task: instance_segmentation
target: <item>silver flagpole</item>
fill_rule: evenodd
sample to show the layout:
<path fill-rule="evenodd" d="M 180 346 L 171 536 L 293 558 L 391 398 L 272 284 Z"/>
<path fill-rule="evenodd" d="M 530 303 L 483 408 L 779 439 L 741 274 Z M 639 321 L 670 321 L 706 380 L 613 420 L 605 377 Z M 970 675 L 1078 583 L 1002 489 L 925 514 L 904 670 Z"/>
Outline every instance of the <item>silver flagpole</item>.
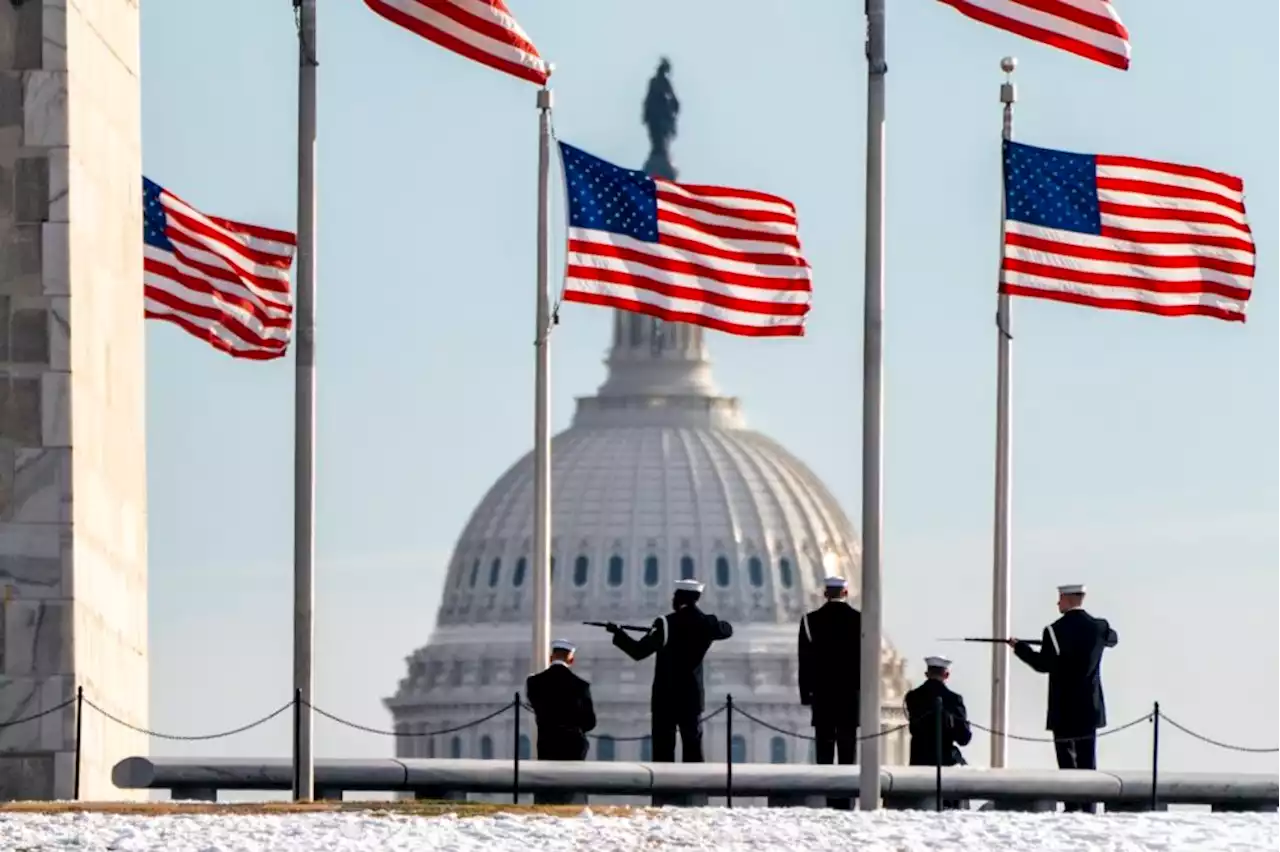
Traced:
<path fill-rule="evenodd" d="M 867 32 L 866 50 L 868 67 L 866 177 L 863 420 L 862 475 L 862 522 L 863 546 L 861 573 L 862 636 L 861 641 L 860 728 L 862 737 L 860 759 L 860 809 L 873 810 L 880 808 L 881 744 L 880 740 L 881 698 L 880 660 L 882 643 L 881 552 L 883 480 L 882 476 L 883 378 L 884 243 L 885 119 L 885 0 L 866 0 Z"/>
<path fill-rule="evenodd" d="M 1011 637 L 1010 579 L 1010 488 L 1011 484 L 1010 411 L 1011 333 L 1010 296 L 999 293 L 996 322 L 997 334 L 997 394 L 993 573 L 993 638 Z M 1006 767 L 1009 706 L 1008 681 L 1010 647 L 998 641 L 992 645 L 992 727 L 990 765 L 994 768 Z M 1017 63 L 1015 57 L 1005 57 L 1000 61 L 1007 80 L 1001 85 L 1000 96 L 1003 107 L 1002 139 L 1008 142 L 1012 137 L 1013 108 L 1017 93 L 1011 78 Z M 1003 258 L 1005 209 L 1003 180 L 1002 176 L 1000 243 Z"/>
<path fill-rule="evenodd" d="M 550 301 L 550 197 L 549 193 L 552 132 L 551 112 L 553 104 L 552 90 L 544 86 L 537 94 L 539 130 L 537 238 L 537 278 L 535 346 L 534 501 L 534 594 L 532 620 L 531 672 L 536 672 L 546 665 L 550 651 L 551 606 L 550 541 L 551 523 L 549 365 Z"/>
<path fill-rule="evenodd" d="M 316 226 L 315 168 L 316 126 L 316 0 L 293 0 L 298 17 L 299 58 L 298 142 L 296 311 L 294 344 L 296 373 L 295 402 L 294 529 L 294 696 L 300 703 L 295 707 L 294 754 L 294 800 L 305 801 L 314 799 L 314 773 L 312 723 L 313 671 L 314 539 L 315 324 Z"/>

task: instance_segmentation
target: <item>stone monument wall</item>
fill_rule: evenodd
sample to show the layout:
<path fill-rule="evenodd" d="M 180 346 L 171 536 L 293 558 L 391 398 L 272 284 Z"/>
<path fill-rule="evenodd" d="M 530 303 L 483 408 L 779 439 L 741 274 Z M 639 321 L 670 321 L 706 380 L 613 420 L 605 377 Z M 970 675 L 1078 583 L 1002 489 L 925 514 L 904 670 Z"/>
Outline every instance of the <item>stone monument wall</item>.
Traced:
<path fill-rule="evenodd" d="M 83 687 L 87 698 L 127 723 L 145 728 L 148 715 L 144 346 L 142 291 L 139 15 L 137 0 L 8 0 L 0 4 L 0 594 L 0 723 L 54 708 Z M 75 707 L 33 721 L 0 729 L 0 799 L 70 798 L 74 784 Z M 148 739 L 86 708 L 83 720 L 82 799 L 132 798 L 110 784 L 111 766 L 124 756 L 147 753 Z"/>

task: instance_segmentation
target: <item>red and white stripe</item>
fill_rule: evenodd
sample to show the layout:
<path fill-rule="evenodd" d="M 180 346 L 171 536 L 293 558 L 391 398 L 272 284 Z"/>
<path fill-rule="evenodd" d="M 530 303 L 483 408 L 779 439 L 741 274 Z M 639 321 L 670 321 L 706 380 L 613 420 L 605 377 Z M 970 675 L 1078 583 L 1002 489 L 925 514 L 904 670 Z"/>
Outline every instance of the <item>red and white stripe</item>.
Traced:
<path fill-rule="evenodd" d="M 145 317 L 167 321 L 237 358 L 268 360 L 285 356 L 291 335 L 293 314 L 290 271 L 297 240 L 294 233 L 207 216 L 167 191 L 161 196 L 168 224 L 166 235 L 175 248 L 172 253 L 144 244 Z"/>
<path fill-rule="evenodd" d="M 1246 217 L 1243 182 L 1239 178 L 1206 169 L 1136 158 L 1100 155 L 1096 157 L 1101 234 L 1095 236 L 1007 221 L 1001 290 L 1011 295 L 1037 297 L 1097 307 L 1172 316 L 1199 315 L 1243 323 L 1255 271 L 1256 248 Z"/>
<path fill-rule="evenodd" d="M 1121 70 L 1129 69 L 1131 51 L 1128 32 L 1110 0 L 939 0 L 965 15 L 986 24 Z"/>
<path fill-rule="evenodd" d="M 364 0 L 369 8 L 386 19 L 450 51 L 515 77 L 541 85 L 546 83 L 550 70 L 525 32 L 510 12 L 504 0 Z"/>
<path fill-rule="evenodd" d="M 565 300 L 615 308 L 746 336 L 802 336 L 811 298 L 811 270 L 801 251 L 795 206 L 785 199 L 757 191 L 683 184 L 656 179 L 659 242 L 654 243 L 602 231 L 580 228 L 569 228 Z"/>

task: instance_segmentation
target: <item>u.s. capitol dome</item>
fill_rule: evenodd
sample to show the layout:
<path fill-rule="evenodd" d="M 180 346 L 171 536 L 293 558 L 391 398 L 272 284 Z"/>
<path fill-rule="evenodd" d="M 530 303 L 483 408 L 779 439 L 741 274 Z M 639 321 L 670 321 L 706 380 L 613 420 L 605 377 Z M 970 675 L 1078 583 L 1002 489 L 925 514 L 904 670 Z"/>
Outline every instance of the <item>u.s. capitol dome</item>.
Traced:
<path fill-rule="evenodd" d="M 691 575 L 707 584 L 701 606 L 734 624 L 734 638 L 712 646 L 705 665 L 708 711 L 720 705 L 729 693 L 743 710 L 778 728 L 811 735 L 809 711 L 798 702 L 796 655 L 799 618 L 820 603 L 824 576 L 837 573 L 850 580 L 851 600 L 857 600 L 860 547 L 852 525 L 831 493 L 808 467 L 776 442 L 747 428 L 738 399 L 722 395 L 714 385 L 702 329 L 616 311 L 606 380 L 594 396 L 579 398 L 571 427 L 554 437 L 552 449 L 552 633 L 578 644 L 577 671 L 591 682 L 599 723 L 589 760 L 644 760 L 649 756 L 647 735 L 652 658 L 636 664 L 614 647 L 605 631 L 581 625 L 585 619 L 647 625 L 667 611 L 674 580 Z M 508 470 L 479 502 L 458 541 L 447 570 L 436 626 L 426 645 L 408 657 L 408 673 L 387 703 L 398 732 L 399 756 L 511 758 L 515 743 L 511 714 L 459 732 L 423 738 L 422 733 L 464 724 L 510 701 L 530 672 L 534 462 L 530 453 Z M 740 716 L 734 719 L 733 759 L 751 762 L 810 762 L 810 742 L 780 734 Z M 903 722 L 904 662 L 886 642 L 881 655 L 884 727 Z M 723 713 L 704 726 L 706 760 L 723 760 L 728 746 Z M 884 761 L 905 763 L 905 731 L 885 737 Z M 533 721 L 525 713 L 519 749 L 529 755 Z"/>

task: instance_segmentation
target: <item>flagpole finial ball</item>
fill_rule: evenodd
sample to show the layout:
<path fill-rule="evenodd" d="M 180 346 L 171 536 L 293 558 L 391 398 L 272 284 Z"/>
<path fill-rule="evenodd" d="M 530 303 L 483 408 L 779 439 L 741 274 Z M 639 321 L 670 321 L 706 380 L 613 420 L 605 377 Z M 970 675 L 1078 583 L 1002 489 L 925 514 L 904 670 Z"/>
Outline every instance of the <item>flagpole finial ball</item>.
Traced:
<path fill-rule="evenodd" d="M 1002 71 L 1007 74 L 1011 74 L 1016 70 L 1017 64 L 1017 58 L 1010 56 L 1008 56 L 1001 59 L 1000 66 Z"/>

